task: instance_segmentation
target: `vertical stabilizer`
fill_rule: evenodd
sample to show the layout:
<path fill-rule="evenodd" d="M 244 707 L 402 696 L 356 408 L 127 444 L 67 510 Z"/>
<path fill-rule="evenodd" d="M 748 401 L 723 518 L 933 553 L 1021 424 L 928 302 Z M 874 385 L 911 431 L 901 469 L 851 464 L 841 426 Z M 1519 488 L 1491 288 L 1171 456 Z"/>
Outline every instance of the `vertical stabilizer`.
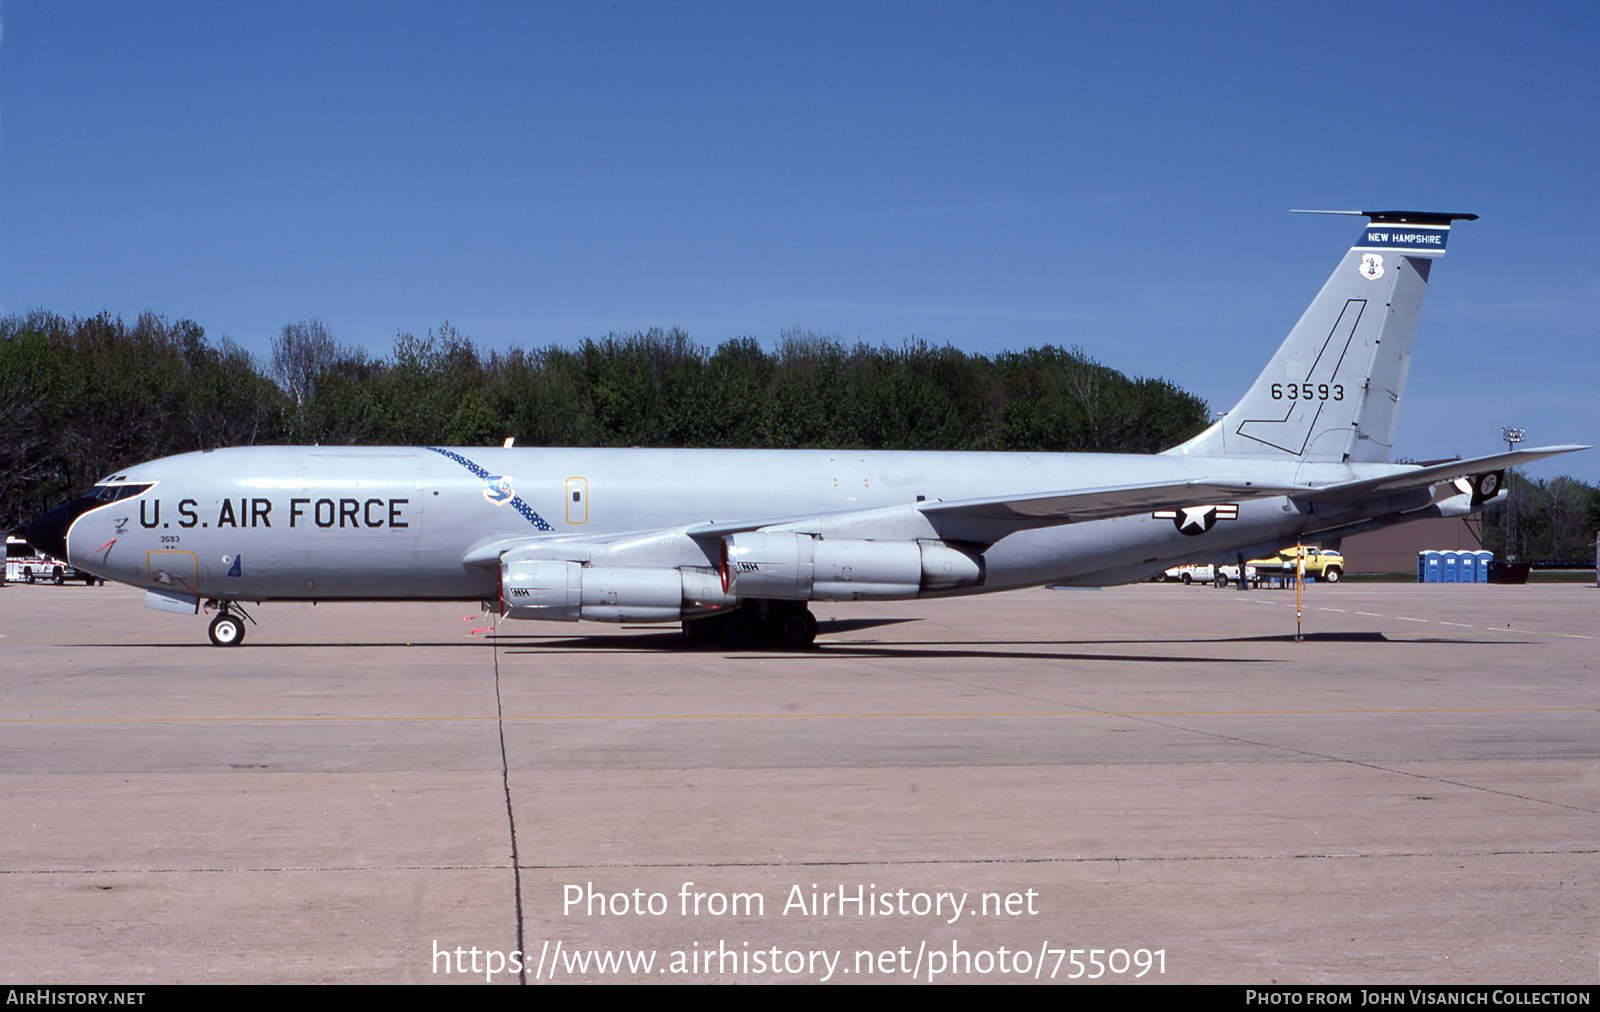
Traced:
<path fill-rule="evenodd" d="M 1453 220 L 1475 220 L 1477 215 L 1411 211 L 1311 212 L 1367 216 L 1370 221 L 1249 391 L 1225 416 L 1200 435 L 1166 452 L 1173 454 L 1323 461 L 1385 462 L 1389 459 L 1415 334 L 1432 260 L 1443 255 Z"/>

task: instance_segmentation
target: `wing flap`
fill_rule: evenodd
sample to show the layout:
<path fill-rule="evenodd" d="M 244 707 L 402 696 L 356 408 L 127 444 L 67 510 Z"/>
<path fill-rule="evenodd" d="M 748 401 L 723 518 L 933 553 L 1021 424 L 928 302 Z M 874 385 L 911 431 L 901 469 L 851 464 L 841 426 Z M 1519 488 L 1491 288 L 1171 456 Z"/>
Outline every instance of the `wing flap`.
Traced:
<path fill-rule="evenodd" d="M 1199 479 L 1176 482 L 1157 482 L 1009 496 L 921 503 L 917 508 L 930 516 L 1000 522 L 1021 529 L 1090 521 L 1137 514 L 1155 510 L 1210 505 L 1303 492 L 1304 488 L 1286 487 L 1234 479 Z"/>

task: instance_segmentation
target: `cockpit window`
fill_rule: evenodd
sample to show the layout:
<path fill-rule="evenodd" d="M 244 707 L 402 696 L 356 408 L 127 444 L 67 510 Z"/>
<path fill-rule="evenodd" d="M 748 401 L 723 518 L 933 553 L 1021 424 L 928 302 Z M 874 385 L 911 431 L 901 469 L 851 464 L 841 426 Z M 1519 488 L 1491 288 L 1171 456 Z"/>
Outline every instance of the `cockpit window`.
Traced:
<path fill-rule="evenodd" d="M 90 491 L 87 497 L 101 504 L 107 504 L 141 494 L 151 488 L 153 483 L 141 483 L 143 484 L 101 485 L 96 485 Z"/>

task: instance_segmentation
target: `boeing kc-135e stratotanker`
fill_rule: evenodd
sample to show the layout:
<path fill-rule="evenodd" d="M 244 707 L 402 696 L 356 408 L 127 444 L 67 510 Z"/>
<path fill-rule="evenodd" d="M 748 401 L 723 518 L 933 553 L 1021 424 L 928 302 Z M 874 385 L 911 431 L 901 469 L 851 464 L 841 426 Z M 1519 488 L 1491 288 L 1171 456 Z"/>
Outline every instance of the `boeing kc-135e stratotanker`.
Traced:
<path fill-rule="evenodd" d="M 1344 536 L 1421 518 L 1464 515 L 1499 497 L 1505 468 L 1584 447 L 1555 446 L 1419 465 L 1388 463 L 1425 287 L 1454 223 L 1476 215 L 1405 211 L 1348 212 L 1369 222 L 1244 398 L 1204 432 L 1160 454 L 461 447 L 248 447 L 183 454 L 124 469 L 25 527 L 28 542 L 82 570 L 146 589 L 150 607 L 192 614 L 215 608 L 209 636 L 217 645 L 238 645 L 246 634 L 241 603 L 280 600 L 483 600 L 511 619 L 683 622 L 686 634 L 740 641 L 764 634 L 794 646 L 811 643 L 818 628 L 807 602 L 958 596 L 1048 584 L 1103 585 L 1138 581 L 1180 563 L 1233 561 L 1263 555 L 1302 538 L 1328 544 Z"/>

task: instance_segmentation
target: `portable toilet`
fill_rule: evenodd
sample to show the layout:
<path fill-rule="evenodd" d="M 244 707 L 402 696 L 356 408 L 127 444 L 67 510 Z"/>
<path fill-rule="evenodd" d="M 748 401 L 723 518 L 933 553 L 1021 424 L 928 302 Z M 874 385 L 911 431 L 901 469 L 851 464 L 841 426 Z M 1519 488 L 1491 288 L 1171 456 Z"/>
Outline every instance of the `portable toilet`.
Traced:
<path fill-rule="evenodd" d="M 1460 582 L 1460 552 L 1452 550 L 1445 550 L 1440 553 L 1442 574 L 1441 582 L 1448 583 L 1455 583 Z"/>
<path fill-rule="evenodd" d="M 1475 583 L 1487 583 L 1490 563 L 1494 560 L 1493 553 L 1487 550 L 1479 550 L 1472 553 L 1475 561 Z"/>
<path fill-rule="evenodd" d="M 1442 558 L 1440 552 L 1436 550 L 1423 550 L 1418 552 L 1418 583 L 1437 583 L 1441 581 Z"/>

